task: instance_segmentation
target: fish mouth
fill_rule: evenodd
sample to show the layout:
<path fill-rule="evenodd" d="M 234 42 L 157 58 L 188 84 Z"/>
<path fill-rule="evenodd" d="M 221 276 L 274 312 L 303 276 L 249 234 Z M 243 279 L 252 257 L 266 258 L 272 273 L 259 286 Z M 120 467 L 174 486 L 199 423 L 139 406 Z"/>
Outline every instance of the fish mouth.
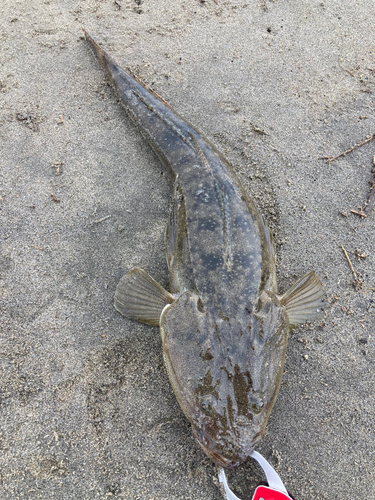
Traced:
<path fill-rule="evenodd" d="M 218 453 L 211 450 L 202 443 L 198 437 L 198 434 L 193 430 L 193 434 L 195 438 L 204 452 L 217 466 L 228 469 L 233 469 L 237 467 L 247 460 L 247 456 L 242 456 L 244 457 L 237 456 L 236 459 L 229 459 Z"/>

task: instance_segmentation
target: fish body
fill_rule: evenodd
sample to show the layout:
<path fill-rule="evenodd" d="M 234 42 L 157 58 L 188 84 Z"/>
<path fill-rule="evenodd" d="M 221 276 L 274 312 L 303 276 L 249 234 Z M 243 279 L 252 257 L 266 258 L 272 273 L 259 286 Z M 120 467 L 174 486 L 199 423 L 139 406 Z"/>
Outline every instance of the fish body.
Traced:
<path fill-rule="evenodd" d="M 171 289 L 167 292 L 141 269 L 135 268 L 123 277 L 116 290 L 115 308 L 127 317 L 150 324 L 160 326 L 165 364 L 178 402 L 192 425 L 194 435 L 205 453 L 220 466 L 232 468 L 245 461 L 264 434 L 267 421 L 280 389 L 290 326 L 312 318 L 322 298 L 321 284 L 314 273 L 308 273 L 282 297 L 278 295 L 275 265 L 275 253 L 272 238 L 262 216 L 242 186 L 230 165 L 211 143 L 178 115 L 170 106 L 144 87 L 114 63 L 86 31 L 85 33 L 118 92 L 126 111 L 174 176 L 174 188 L 172 208 L 166 232 L 166 250 Z"/>

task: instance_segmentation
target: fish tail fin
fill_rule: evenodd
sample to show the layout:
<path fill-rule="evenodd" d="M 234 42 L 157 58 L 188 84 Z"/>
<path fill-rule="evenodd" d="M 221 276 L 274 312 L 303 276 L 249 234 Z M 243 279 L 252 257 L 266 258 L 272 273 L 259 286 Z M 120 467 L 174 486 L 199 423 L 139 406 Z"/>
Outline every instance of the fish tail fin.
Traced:
<path fill-rule="evenodd" d="M 102 49 L 88 31 L 82 28 L 86 39 L 91 45 L 102 67 L 109 77 L 119 95 L 126 110 L 129 114 L 133 121 L 137 122 L 137 118 L 130 110 L 128 106 L 130 100 L 134 99 L 143 102 L 143 105 L 151 109 L 158 104 L 162 103 L 163 106 L 171 109 L 170 105 L 152 89 L 145 84 L 137 77 L 133 77 L 116 64 L 114 60 L 110 57 L 106 51 Z"/>
<path fill-rule="evenodd" d="M 82 27 L 83 28 L 81 28 L 85 35 L 86 40 L 88 40 L 91 44 L 95 51 L 95 52 L 101 61 L 106 57 L 109 58 L 108 54 L 104 51 L 90 34 L 87 30 Z"/>
<path fill-rule="evenodd" d="M 123 276 L 120 281 L 115 292 L 114 303 L 115 308 L 125 317 L 158 327 L 161 314 L 166 305 L 170 304 L 175 301 L 174 297 L 144 271 L 140 268 L 136 267 Z"/>
<path fill-rule="evenodd" d="M 118 73 L 123 73 L 122 80 L 127 80 L 127 83 L 130 87 L 133 82 L 136 83 L 135 80 L 128 75 L 124 72 L 119 67 L 107 53 L 107 52 L 100 47 L 100 46 L 91 35 L 91 34 L 82 27 L 86 39 L 91 45 L 95 53 L 98 58 L 101 65 L 108 75 L 112 81 L 116 86 L 117 90 L 119 90 L 117 87 L 116 76 L 118 76 Z"/>
<path fill-rule="evenodd" d="M 303 276 L 291 287 L 287 291 L 280 299 L 281 305 L 285 306 L 289 319 L 289 323 L 292 325 L 296 325 L 304 323 L 305 321 L 314 319 L 318 314 L 324 294 L 320 280 L 314 272 L 309 272 Z"/>

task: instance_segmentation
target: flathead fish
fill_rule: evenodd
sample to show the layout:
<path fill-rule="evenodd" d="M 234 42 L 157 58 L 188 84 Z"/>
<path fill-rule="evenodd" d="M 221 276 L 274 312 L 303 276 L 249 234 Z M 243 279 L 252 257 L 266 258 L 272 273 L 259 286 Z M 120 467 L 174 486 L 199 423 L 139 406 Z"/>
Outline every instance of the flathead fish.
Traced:
<path fill-rule="evenodd" d="M 90 42 L 118 92 L 127 113 L 140 129 L 158 155 L 171 170 L 174 177 L 173 203 L 166 231 L 166 252 L 170 278 L 169 293 L 141 268 L 134 268 L 121 279 L 115 294 L 115 308 L 128 318 L 160 327 L 164 358 L 169 377 L 179 404 L 192 425 L 193 433 L 204 452 L 219 466 L 233 468 L 246 460 L 265 432 L 266 424 L 280 388 L 290 327 L 314 318 L 322 298 L 322 286 L 314 272 L 307 273 L 283 295 L 278 295 L 275 268 L 275 251 L 271 235 L 263 218 L 237 178 L 233 169 L 216 148 L 155 94 L 148 90 L 118 66 L 85 30 L 86 39 Z"/>

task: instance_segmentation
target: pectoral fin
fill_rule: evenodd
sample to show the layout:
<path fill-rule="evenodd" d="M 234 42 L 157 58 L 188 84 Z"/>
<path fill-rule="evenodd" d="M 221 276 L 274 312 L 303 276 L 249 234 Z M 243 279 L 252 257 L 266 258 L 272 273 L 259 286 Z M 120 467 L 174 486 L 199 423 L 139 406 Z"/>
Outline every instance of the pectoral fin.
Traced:
<path fill-rule="evenodd" d="M 321 305 L 321 300 L 324 294 L 320 280 L 314 272 L 310 272 L 306 274 L 283 295 L 280 300 L 281 304 L 286 308 L 289 319 L 289 323 L 292 325 L 297 325 L 303 323 L 308 320 L 312 320 L 318 313 L 319 308 Z"/>
<path fill-rule="evenodd" d="M 141 268 L 136 267 L 122 277 L 115 292 L 114 305 L 119 312 L 126 317 L 132 319 L 158 327 L 161 314 L 165 306 L 174 302 L 174 297 L 170 294 Z"/>

